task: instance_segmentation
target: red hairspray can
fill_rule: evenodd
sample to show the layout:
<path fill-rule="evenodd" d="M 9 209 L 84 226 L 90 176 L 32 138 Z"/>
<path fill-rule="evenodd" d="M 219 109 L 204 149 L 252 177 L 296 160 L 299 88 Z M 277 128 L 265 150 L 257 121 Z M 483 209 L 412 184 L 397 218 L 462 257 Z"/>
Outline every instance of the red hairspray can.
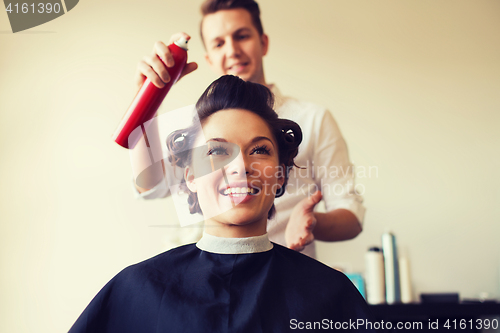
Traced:
<path fill-rule="evenodd" d="M 188 41 L 183 37 L 168 46 L 175 63 L 174 67 L 166 67 L 170 77 L 170 81 L 162 88 L 158 88 L 147 78 L 141 88 L 135 97 L 124 117 L 113 135 L 115 142 L 124 147 L 129 149 L 133 149 L 142 136 L 146 129 L 145 124 L 154 117 L 160 105 L 174 83 L 178 80 L 187 61 L 187 45 Z"/>

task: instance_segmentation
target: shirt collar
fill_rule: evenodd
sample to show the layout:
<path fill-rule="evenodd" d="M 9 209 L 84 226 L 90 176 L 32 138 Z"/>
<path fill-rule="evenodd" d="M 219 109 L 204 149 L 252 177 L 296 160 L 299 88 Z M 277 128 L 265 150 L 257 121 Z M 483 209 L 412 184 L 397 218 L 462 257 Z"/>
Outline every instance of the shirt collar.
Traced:
<path fill-rule="evenodd" d="M 267 87 L 270 89 L 274 96 L 275 101 L 274 106 L 275 111 L 283 105 L 284 101 L 284 97 L 281 93 L 277 86 L 274 84 L 269 84 Z"/>
<path fill-rule="evenodd" d="M 202 238 L 195 244 L 199 249 L 205 251 L 218 254 L 234 254 L 257 253 L 269 251 L 273 248 L 273 244 L 269 240 L 267 233 L 265 235 L 243 238 L 230 238 L 213 236 L 204 232 Z"/>

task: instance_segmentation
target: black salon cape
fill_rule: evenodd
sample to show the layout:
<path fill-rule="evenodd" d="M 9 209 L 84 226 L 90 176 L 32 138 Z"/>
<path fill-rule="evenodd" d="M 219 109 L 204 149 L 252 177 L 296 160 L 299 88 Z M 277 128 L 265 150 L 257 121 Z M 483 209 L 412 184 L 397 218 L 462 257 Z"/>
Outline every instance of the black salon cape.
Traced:
<path fill-rule="evenodd" d="M 278 332 L 315 331 L 305 328 L 309 325 L 329 325 L 327 330 L 334 330 L 335 324 L 367 318 L 367 305 L 357 290 L 345 275 L 309 257 L 276 244 L 270 251 L 247 254 L 216 254 L 198 249 L 194 243 L 176 248 L 124 269 L 103 287 L 72 326 L 69 333 L 132 332 L 136 333 L 163 332 L 247 332 L 251 333 L 266 332 Z"/>

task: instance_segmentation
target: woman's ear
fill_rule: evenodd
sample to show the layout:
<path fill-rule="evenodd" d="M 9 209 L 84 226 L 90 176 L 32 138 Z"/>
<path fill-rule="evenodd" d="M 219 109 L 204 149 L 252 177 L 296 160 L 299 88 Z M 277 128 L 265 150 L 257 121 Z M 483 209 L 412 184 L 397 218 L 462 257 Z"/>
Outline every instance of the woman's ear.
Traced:
<path fill-rule="evenodd" d="M 184 177 L 186 184 L 188 188 L 191 192 L 195 193 L 197 192 L 197 188 L 194 175 L 193 172 L 193 171 L 189 166 L 185 168 L 184 173 Z"/>
<path fill-rule="evenodd" d="M 280 186 L 280 188 L 282 188 L 285 181 L 286 166 L 283 164 L 281 164 L 281 172 L 279 173 L 278 182 Z"/>

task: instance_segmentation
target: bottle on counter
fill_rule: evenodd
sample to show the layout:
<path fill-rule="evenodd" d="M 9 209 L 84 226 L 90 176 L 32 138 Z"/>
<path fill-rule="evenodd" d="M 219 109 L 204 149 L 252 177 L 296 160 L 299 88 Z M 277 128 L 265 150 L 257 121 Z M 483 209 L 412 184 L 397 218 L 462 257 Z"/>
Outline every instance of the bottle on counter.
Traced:
<path fill-rule="evenodd" d="M 368 304 L 382 304 L 386 302 L 385 295 L 385 284 L 384 261 L 382 250 L 378 247 L 370 247 L 365 256 L 365 276 L 367 299 Z"/>
<path fill-rule="evenodd" d="M 402 303 L 413 303 L 413 295 L 411 281 L 410 269 L 408 259 L 406 256 L 401 256 L 399 259 L 399 271 L 400 279 L 401 295 L 401 299 Z"/>
<path fill-rule="evenodd" d="M 382 248 L 384 260 L 385 276 L 385 281 L 386 301 L 388 304 L 392 304 L 401 302 L 400 282 L 399 269 L 396 240 L 395 236 L 390 232 L 385 232 L 387 233 L 382 234 Z"/>

